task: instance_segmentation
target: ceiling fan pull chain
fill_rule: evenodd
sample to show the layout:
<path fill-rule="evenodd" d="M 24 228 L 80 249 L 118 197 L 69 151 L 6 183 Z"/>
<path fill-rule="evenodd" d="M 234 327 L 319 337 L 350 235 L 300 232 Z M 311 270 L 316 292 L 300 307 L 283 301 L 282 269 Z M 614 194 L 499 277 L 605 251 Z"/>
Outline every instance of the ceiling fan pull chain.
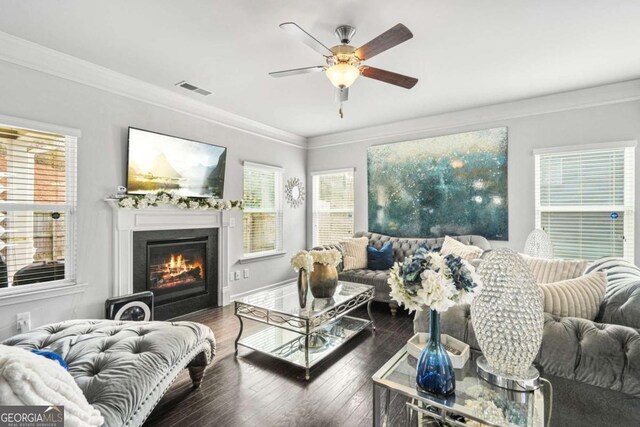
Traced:
<path fill-rule="evenodd" d="M 343 104 L 341 102 L 340 104 L 339 111 L 339 115 L 342 120 L 343 118 L 344 117 L 342 108 Z"/>

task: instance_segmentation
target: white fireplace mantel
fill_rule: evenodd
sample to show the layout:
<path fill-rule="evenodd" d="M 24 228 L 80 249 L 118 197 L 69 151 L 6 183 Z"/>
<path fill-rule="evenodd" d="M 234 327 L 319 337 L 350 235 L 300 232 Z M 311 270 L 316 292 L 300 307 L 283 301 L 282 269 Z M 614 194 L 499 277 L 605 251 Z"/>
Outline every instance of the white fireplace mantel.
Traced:
<path fill-rule="evenodd" d="M 133 232 L 138 231 L 146 231 L 209 228 L 218 228 L 218 293 L 220 306 L 230 303 L 227 280 L 228 276 L 228 237 L 229 219 L 225 212 L 219 212 L 211 210 L 191 210 L 170 206 L 154 207 L 143 209 L 133 209 L 119 208 L 115 199 L 106 199 L 107 203 L 113 208 L 114 252 L 114 271 L 113 296 L 120 296 L 133 293 Z"/>

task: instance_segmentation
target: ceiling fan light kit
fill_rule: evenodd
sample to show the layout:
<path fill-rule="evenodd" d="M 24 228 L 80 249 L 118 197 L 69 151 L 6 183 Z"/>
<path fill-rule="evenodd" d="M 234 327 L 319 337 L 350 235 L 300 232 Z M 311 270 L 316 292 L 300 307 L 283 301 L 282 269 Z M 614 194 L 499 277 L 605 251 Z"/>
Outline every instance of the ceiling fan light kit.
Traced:
<path fill-rule="evenodd" d="M 340 117 L 342 117 L 342 103 L 348 100 L 348 89 L 360 75 L 408 89 L 412 88 L 417 83 L 418 79 L 376 68 L 362 65 L 362 62 L 399 44 L 413 37 L 412 33 L 402 24 L 398 24 L 357 49 L 348 44 L 356 32 L 355 26 L 343 25 L 336 28 L 335 33 L 341 44 L 331 48 L 327 47 L 296 24 L 292 22 L 287 22 L 280 25 L 281 28 L 298 40 L 325 56 L 326 66 L 314 66 L 269 73 L 273 77 L 282 77 L 323 71 L 333 86 L 337 87 L 336 99 L 340 104 Z"/>

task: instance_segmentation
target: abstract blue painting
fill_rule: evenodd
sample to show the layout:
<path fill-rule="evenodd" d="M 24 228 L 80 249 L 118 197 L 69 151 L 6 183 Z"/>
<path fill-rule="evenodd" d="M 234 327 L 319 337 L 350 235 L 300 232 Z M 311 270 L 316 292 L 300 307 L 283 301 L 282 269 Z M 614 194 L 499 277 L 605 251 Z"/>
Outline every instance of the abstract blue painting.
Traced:
<path fill-rule="evenodd" d="M 506 127 L 496 128 L 375 146 L 368 148 L 368 209 L 369 231 L 400 237 L 440 237 L 446 235 L 480 235 L 492 240 L 508 240 L 508 133 Z"/>

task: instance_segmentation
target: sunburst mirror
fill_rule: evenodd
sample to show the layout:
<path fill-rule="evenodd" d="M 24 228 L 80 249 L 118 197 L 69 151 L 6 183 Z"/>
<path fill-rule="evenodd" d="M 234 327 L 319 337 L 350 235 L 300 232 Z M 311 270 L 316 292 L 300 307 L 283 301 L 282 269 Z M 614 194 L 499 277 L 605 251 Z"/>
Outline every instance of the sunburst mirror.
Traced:
<path fill-rule="evenodd" d="M 297 177 L 293 177 L 288 179 L 285 185 L 285 197 L 287 202 L 291 207 L 296 208 L 300 207 L 304 203 L 305 195 L 304 187 L 301 181 Z"/>

